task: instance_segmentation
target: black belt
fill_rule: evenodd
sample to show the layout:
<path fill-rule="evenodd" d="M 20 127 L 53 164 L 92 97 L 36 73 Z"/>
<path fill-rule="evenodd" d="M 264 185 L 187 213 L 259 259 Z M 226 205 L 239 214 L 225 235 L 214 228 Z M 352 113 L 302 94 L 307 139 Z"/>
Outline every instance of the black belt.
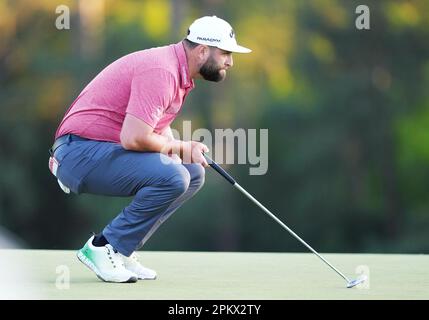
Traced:
<path fill-rule="evenodd" d="M 79 136 L 70 134 L 66 134 L 68 135 L 64 135 L 56 139 L 53 145 L 49 150 L 50 155 L 53 156 L 57 148 L 64 144 L 67 144 L 71 142 L 72 141 L 86 141 L 90 139 L 83 138 Z"/>

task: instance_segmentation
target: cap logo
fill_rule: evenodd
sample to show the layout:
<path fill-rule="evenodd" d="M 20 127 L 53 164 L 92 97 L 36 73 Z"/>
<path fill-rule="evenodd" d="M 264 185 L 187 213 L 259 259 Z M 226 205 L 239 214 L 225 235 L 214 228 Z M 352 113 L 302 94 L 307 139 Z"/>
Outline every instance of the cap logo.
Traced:
<path fill-rule="evenodd" d="M 203 41 L 214 42 L 221 42 L 221 40 L 220 39 L 212 38 L 201 37 L 197 37 L 197 40 Z"/>
<path fill-rule="evenodd" d="M 228 35 L 232 38 L 234 38 L 235 34 L 233 29 L 231 29 L 231 33 Z"/>

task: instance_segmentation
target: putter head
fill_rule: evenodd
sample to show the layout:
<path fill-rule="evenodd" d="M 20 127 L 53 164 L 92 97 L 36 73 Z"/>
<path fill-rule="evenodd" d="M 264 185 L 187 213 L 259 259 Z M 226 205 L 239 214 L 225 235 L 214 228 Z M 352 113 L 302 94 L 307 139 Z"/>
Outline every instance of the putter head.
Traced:
<path fill-rule="evenodd" d="M 357 286 L 357 285 L 362 283 L 367 280 L 367 276 L 365 275 L 361 275 L 361 276 L 354 280 L 348 282 L 347 284 L 347 288 L 351 288 Z"/>

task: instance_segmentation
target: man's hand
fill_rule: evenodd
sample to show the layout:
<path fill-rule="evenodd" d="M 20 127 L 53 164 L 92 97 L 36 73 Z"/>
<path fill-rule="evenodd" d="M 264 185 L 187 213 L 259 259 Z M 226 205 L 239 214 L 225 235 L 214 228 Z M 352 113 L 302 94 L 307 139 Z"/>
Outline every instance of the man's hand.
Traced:
<path fill-rule="evenodd" d="M 207 168 L 208 164 L 204 156 L 203 157 L 203 152 L 209 152 L 209 151 L 208 147 L 204 144 L 199 142 L 193 141 L 186 141 L 188 142 L 183 142 L 182 149 L 181 157 L 184 163 L 198 163 Z"/>

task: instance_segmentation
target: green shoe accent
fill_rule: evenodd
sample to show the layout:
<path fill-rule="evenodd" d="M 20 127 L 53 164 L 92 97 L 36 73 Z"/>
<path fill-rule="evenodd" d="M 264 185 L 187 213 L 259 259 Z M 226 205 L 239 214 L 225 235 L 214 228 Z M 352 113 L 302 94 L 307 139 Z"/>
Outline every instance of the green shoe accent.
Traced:
<path fill-rule="evenodd" d="M 93 252 L 85 243 L 85 246 L 80 250 L 82 254 L 86 257 L 91 261 L 94 263 L 94 257 Z"/>

